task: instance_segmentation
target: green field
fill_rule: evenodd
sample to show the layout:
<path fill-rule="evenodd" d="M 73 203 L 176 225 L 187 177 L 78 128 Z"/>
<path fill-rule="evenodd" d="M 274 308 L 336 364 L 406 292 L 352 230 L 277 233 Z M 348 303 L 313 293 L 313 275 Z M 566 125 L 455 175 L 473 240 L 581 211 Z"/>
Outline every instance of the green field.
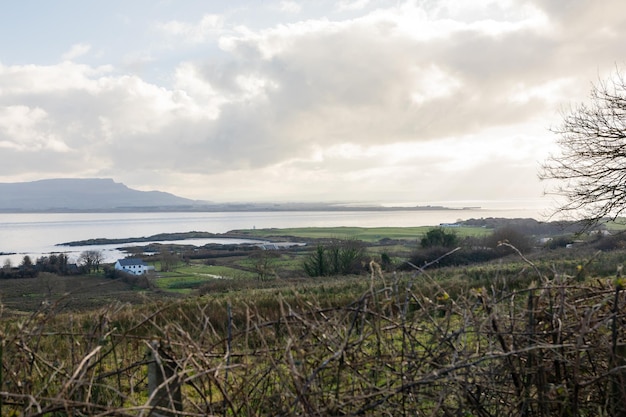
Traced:
<path fill-rule="evenodd" d="M 407 262 L 420 248 L 419 239 L 432 228 L 345 228 L 242 230 L 237 234 L 277 241 L 296 241 L 307 245 L 278 250 L 263 250 L 252 245 L 195 249 L 172 245 L 146 259 L 156 270 L 145 276 L 108 278 L 103 270 L 86 275 L 60 276 L 48 273 L 35 278 L 5 279 L 0 289 L 3 338 L 2 415 L 150 415 L 149 384 L 146 357 L 154 341 L 162 341 L 164 362 L 173 358 L 177 380 L 182 382 L 183 411 L 192 415 L 528 415 L 618 415 L 615 409 L 625 403 L 610 389 L 624 368 L 614 358 L 626 338 L 625 327 L 610 324 L 626 322 L 624 283 L 615 277 L 624 262 L 624 238 L 598 250 L 597 243 L 611 239 L 595 234 L 569 248 L 536 247 L 523 256 L 514 253 L 490 262 L 407 268 Z M 364 253 L 360 270 L 346 275 L 307 276 L 301 263 L 320 246 L 336 244 L 326 239 L 360 239 Z M 490 228 L 451 228 L 459 237 L 489 235 Z M 369 261 L 379 261 L 383 253 L 393 260 L 388 268 L 375 269 Z M 161 271 L 164 258 L 170 271 Z M 529 411 L 519 413 L 520 403 Z"/>
<path fill-rule="evenodd" d="M 234 233 L 248 236 L 256 238 L 267 238 L 283 236 L 288 236 L 301 238 L 320 239 L 326 238 L 347 239 L 357 239 L 366 242 L 377 242 L 383 239 L 406 240 L 417 240 L 424 236 L 427 232 L 437 226 L 421 226 L 417 227 L 374 227 L 370 228 L 362 227 L 321 227 L 270 229 L 256 229 L 236 230 L 231 232 Z M 455 233 L 461 238 L 468 237 L 481 237 L 489 234 L 493 231 L 480 227 L 451 227 L 446 229 Z"/>
<path fill-rule="evenodd" d="M 418 242 L 432 227 L 424 226 L 422 227 L 377 227 L 373 228 L 357 227 L 318 227 L 275 229 L 248 229 L 231 231 L 230 234 L 258 239 L 307 241 L 307 245 L 294 248 L 294 250 L 287 250 L 264 252 L 270 257 L 265 261 L 271 272 L 268 277 L 300 277 L 304 274 L 302 264 L 308 250 L 316 246 L 320 240 L 332 239 L 361 241 L 365 246 L 365 257 L 376 259 L 384 252 L 399 263 L 418 247 Z M 211 265 L 195 261 L 186 265 L 180 264 L 169 272 L 157 272 L 154 282 L 159 289 L 185 294 L 189 294 L 203 285 L 220 278 L 229 279 L 258 279 L 257 266 L 261 260 L 256 256 L 225 256 L 215 259 Z M 490 230 L 480 227 L 455 227 L 448 229 L 461 238 L 468 237 L 480 237 L 489 234 Z M 161 266 L 157 263 L 154 268 L 159 271 Z"/>
<path fill-rule="evenodd" d="M 417 274 L 412 271 L 334 277 L 275 279 L 269 287 L 254 279 L 213 279 L 209 275 L 240 273 L 240 269 L 194 262 L 154 277 L 161 290 L 144 290 L 141 306 L 123 303 L 141 294 L 119 281 L 94 276 L 60 277 L 63 287 L 51 293 L 61 301 L 40 307 L 35 314 L 10 315 L 4 310 L 3 333 L 4 372 L 2 415 L 150 415 L 148 357 L 153 342 L 161 340 L 163 364 L 174 363 L 174 389 L 179 380 L 184 413 L 191 415 L 476 415 L 563 415 L 622 415 L 613 411 L 624 403 L 609 389 L 624 369 L 611 360 L 611 344 L 626 337 L 623 326 L 609 326 L 616 317 L 622 324 L 626 310 L 613 305 L 616 299 L 623 308 L 625 295 L 610 272 L 623 262 L 623 250 L 600 255 L 564 249 L 545 259 L 522 260 L 516 256 L 497 263 L 430 270 Z M 91 296 L 107 296 L 108 303 L 67 315 L 65 290 L 78 289 L 81 282 L 91 284 L 72 296 L 84 300 Z M 191 287 L 208 282 L 219 284 L 248 282 L 255 285 L 208 292 L 201 296 L 173 296 L 168 303 L 158 295 L 193 291 Z M 6 282 L 21 285 L 12 293 L 27 292 L 31 301 L 46 283 L 36 278 Z M 254 260 L 234 255 L 227 258 L 245 269 L 253 266 Z M 521 403 L 527 405 L 528 414 L 517 413 Z M 579 413 L 569 412 L 574 403 Z M 3 296 L 10 296 L 5 286 Z M 24 300 L 10 306 L 17 308 Z"/>
<path fill-rule="evenodd" d="M 188 265 L 184 265 L 177 267 L 172 271 L 156 273 L 156 276 L 153 281 L 156 286 L 161 289 L 185 294 L 190 293 L 195 289 L 208 282 L 218 279 L 251 279 L 256 277 L 255 274 L 244 270 L 225 266 L 207 265 L 199 263 L 193 263 Z"/>

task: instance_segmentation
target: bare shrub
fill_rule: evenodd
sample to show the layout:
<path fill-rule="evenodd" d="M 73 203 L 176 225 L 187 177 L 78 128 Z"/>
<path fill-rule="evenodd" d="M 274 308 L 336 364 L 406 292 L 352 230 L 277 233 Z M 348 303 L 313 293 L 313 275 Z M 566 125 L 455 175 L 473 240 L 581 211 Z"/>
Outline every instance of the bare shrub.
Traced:
<path fill-rule="evenodd" d="M 319 298 L 295 290 L 258 292 L 253 299 L 216 297 L 134 307 L 117 304 L 82 317 L 58 313 L 55 303 L 28 317 L 4 318 L 2 370 L 2 415 L 51 415 L 55 413 L 77 415 L 147 415 L 158 407 L 168 408 L 148 395 L 147 365 L 151 363 L 169 364 L 172 373 L 160 384 L 160 393 L 179 392 L 184 415 L 468 415 L 489 416 L 614 415 L 624 412 L 624 325 L 626 318 L 622 281 L 590 280 L 582 284 L 572 276 L 556 273 L 548 277 L 526 259 L 524 285 L 494 280 L 488 285 L 458 291 L 437 282 L 422 268 L 416 267 L 415 274 L 385 275 L 376 267 L 357 298 L 333 304 L 330 291 L 319 288 Z"/>

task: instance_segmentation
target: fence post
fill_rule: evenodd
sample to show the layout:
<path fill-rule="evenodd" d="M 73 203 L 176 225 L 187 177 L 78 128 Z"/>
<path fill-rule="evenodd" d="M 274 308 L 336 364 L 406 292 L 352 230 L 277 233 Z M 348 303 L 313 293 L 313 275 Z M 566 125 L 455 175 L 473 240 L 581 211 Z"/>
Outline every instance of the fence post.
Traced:
<path fill-rule="evenodd" d="M 157 417 L 169 417 L 181 415 L 182 411 L 182 402 L 181 385 L 178 377 L 174 377 L 177 373 L 177 365 L 173 358 L 165 352 L 159 341 L 154 340 L 150 342 L 150 347 L 148 353 L 148 394 L 151 399 L 150 405 L 154 411 L 150 415 Z M 167 409 L 172 411 L 154 410 L 155 407 Z"/>

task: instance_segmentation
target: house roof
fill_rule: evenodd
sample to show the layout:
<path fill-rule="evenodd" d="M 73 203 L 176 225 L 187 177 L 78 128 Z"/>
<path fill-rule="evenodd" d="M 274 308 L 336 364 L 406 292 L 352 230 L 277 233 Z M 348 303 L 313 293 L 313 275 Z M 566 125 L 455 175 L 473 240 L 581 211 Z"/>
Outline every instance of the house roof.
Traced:
<path fill-rule="evenodd" d="M 136 258 L 126 258 L 122 259 L 118 259 L 119 264 L 122 266 L 128 266 L 137 265 L 144 266 L 148 266 L 143 260 Z"/>

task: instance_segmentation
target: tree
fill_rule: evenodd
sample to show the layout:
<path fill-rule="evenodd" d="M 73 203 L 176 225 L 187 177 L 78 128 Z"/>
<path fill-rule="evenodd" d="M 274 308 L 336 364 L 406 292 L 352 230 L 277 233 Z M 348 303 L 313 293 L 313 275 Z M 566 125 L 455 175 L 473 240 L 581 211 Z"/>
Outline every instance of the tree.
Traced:
<path fill-rule="evenodd" d="M 339 264 L 335 268 L 335 272 L 343 275 L 358 274 L 362 268 L 361 262 L 364 252 L 362 242 L 356 239 L 349 239 L 338 242 L 339 250 Z"/>
<path fill-rule="evenodd" d="M 306 274 L 311 277 L 354 274 L 359 272 L 361 268 L 361 261 L 363 257 L 363 248 L 361 242 L 355 239 L 333 241 L 329 246 L 321 244 L 316 247 L 315 251 L 307 256 L 303 263 L 303 268 Z"/>
<path fill-rule="evenodd" d="M 163 247 L 160 253 L 160 263 L 162 272 L 169 272 L 173 271 L 180 262 L 180 257 L 175 252 L 171 250 L 167 247 Z"/>
<path fill-rule="evenodd" d="M 439 247 L 451 248 L 458 245 L 458 239 L 457 235 L 453 232 L 446 232 L 443 228 L 439 227 L 440 228 L 434 228 L 428 231 L 421 241 L 422 248 Z"/>
<path fill-rule="evenodd" d="M 60 253 L 57 257 L 58 261 L 58 268 L 60 273 L 64 274 L 68 274 L 68 267 L 69 259 L 68 255 L 64 253 Z"/>
<path fill-rule="evenodd" d="M 53 291 L 58 280 L 57 281 L 58 276 L 52 273 L 48 272 L 39 273 L 37 278 L 39 282 L 40 287 L 44 292 L 44 294 L 47 298 L 51 298 Z"/>
<path fill-rule="evenodd" d="M 277 276 L 275 268 L 276 262 L 279 255 L 272 251 L 268 250 L 259 250 L 251 255 L 251 259 L 253 259 L 253 270 L 257 273 L 257 277 L 259 281 L 265 281 L 271 277 L 275 277 Z"/>
<path fill-rule="evenodd" d="M 26 255 L 23 258 L 21 265 L 21 267 L 25 268 L 29 268 L 33 266 L 32 260 L 31 260 L 30 256 Z"/>
<path fill-rule="evenodd" d="M 39 271 L 50 272 L 56 274 L 63 275 L 67 274 L 68 270 L 68 256 L 63 253 L 58 254 L 52 254 L 48 256 L 42 256 L 36 259 L 36 266 Z"/>
<path fill-rule="evenodd" d="M 512 253 L 516 252 L 513 249 L 505 245 L 500 245 L 503 243 L 509 244 L 524 254 L 529 252 L 533 249 L 533 244 L 532 240 L 518 229 L 510 226 L 505 226 L 494 231 L 492 235 L 485 238 L 486 246 L 504 254 Z"/>
<path fill-rule="evenodd" d="M 557 180 L 558 184 L 549 192 L 562 196 L 565 200 L 556 211 L 561 213 L 572 214 L 577 218 L 583 218 L 592 225 L 604 217 L 616 218 L 626 210 L 626 82 L 618 70 L 611 79 L 592 85 L 590 104 L 582 104 L 564 114 L 561 126 L 553 131 L 558 136 L 557 143 L 560 148 L 560 154 L 550 156 L 542 166 L 539 177 L 544 180 Z"/>
<path fill-rule="evenodd" d="M 29 255 L 25 255 L 19 267 L 19 273 L 20 277 L 33 277 L 37 276 L 37 271 L 33 264 L 32 260 Z"/>
<path fill-rule="evenodd" d="M 98 250 L 88 250 L 81 253 L 78 258 L 78 263 L 85 268 L 87 273 L 94 271 L 99 271 L 100 264 L 104 259 L 102 252 Z"/>
<path fill-rule="evenodd" d="M 325 246 L 320 244 L 316 248 L 314 252 L 307 257 L 303 263 L 303 268 L 306 274 L 312 277 L 325 276 L 329 275 L 329 269 L 327 263 L 327 257 L 326 250 Z"/>
<path fill-rule="evenodd" d="M 383 270 L 387 271 L 392 269 L 393 265 L 393 261 L 391 257 L 388 253 L 384 252 L 382 253 L 381 254 L 381 266 Z"/>

